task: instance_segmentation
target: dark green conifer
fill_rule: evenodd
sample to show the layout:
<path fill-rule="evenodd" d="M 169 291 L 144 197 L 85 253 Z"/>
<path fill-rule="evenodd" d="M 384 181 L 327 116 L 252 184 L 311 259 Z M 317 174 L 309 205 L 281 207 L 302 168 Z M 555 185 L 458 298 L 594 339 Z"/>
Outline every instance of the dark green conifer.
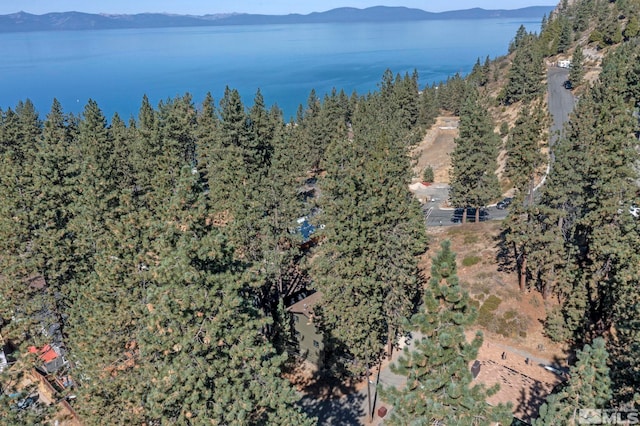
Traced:
<path fill-rule="evenodd" d="M 435 123 L 435 119 L 439 113 L 436 90 L 435 86 L 426 86 L 421 93 L 419 100 L 419 115 L 418 122 L 421 126 L 430 127 Z"/>
<path fill-rule="evenodd" d="M 543 93 L 544 89 L 543 80 L 545 72 L 543 57 L 535 35 L 530 34 L 525 36 L 515 53 L 508 75 L 508 82 L 504 90 L 504 94 L 503 99 L 506 104 L 511 104 L 520 101 L 530 101 Z"/>
<path fill-rule="evenodd" d="M 520 25 L 513 40 L 512 41 L 509 46 L 509 53 L 512 53 L 516 51 L 520 48 L 521 48 L 527 36 L 527 32 L 525 27 L 524 25 Z"/>
<path fill-rule="evenodd" d="M 326 115 L 322 113 L 321 103 L 314 89 L 312 89 L 307 100 L 307 104 L 305 109 L 301 110 L 303 113 L 296 122 L 298 127 L 299 137 L 302 144 L 302 157 L 307 161 L 307 171 L 316 173 L 325 167 L 323 161 L 325 157 L 325 152 L 330 140 L 330 135 L 334 128 L 330 124 Z"/>
<path fill-rule="evenodd" d="M 47 283 L 47 292 L 52 296 L 73 279 L 77 267 L 83 263 L 78 263 L 75 236 L 72 230 L 72 224 L 78 213 L 78 201 L 82 188 L 80 184 L 80 151 L 75 139 L 76 132 L 73 118 L 63 113 L 60 103 L 54 99 L 51 109 L 44 123 L 42 141 L 36 154 L 37 167 L 33 169 L 34 188 L 33 195 L 34 206 L 30 213 L 30 222 L 33 229 L 31 240 L 32 250 L 32 260 L 36 263 L 35 271 L 42 275 Z M 63 298 L 57 297 L 59 302 L 66 303 Z"/>
<path fill-rule="evenodd" d="M 534 421 L 534 426 L 542 426 L 562 424 L 567 425 L 575 425 L 582 424 L 578 417 L 580 409 L 599 409 L 608 408 L 612 395 L 608 363 L 609 358 L 603 338 L 596 338 L 591 345 L 585 345 L 583 349 L 577 353 L 577 363 L 569 369 L 570 378 L 561 388 L 558 392 L 550 395 L 540 409 L 540 417 Z"/>
<path fill-rule="evenodd" d="M 584 56 L 582 48 L 579 46 L 577 46 L 574 51 L 572 58 L 570 71 L 569 76 L 569 80 L 574 87 L 581 85 L 585 74 L 584 63 Z"/>
<path fill-rule="evenodd" d="M 314 285 L 323 293 L 321 319 L 335 341 L 344 346 L 356 361 L 356 373 L 362 374 L 379 356 L 384 343 L 393 343 L 401 330 L 398 318 L 410 310 L 418 288 L 417 271 L 414 257 L 424 249 L 425 241 L 424 229 L 419 208 L 405 188 L 409 180 L 406 150 L 408 134 L 401 123 L 388 116 L 383 96 L 376 94 L 360 101 L 353 117 L 353 137 L 336 135 L 329 147 L 327 159 L 327 174 L 320 182 L 322 215 L 318 218 L 326 225 L 322 233 L 324 239 L 312 266 Z M 393 96 L 393 88 L 389 87 L 388 95 Z M 354 328 L 354 322 L 361 325 Z"/>
<path fill-rule="evenodd" d="M 282 360 L 260 332 L 267 324 L 253 305 L 249 289 L 250 277 L 245 276 L 234 260 L 234 252 L 225 240 L 223 227 L 216 226 L 208 219 L 198 177 L 193 174 L 190 165 L 182 169 L 175 193 L 163 211 L 163 217 L 153 225 L 152 234 L 157 236 L 152 248 L 151 261 L 145 274 L 148 281 L 145 290 L 145 316 L 140 334 L 140 353 L 145 356 L 141 371 L 149 385 L 144 401 L 145 417 L 150 421 L 206 424 L 212 421 L 227 424 L 278 424 L 312 424 L 294 405 L 296 398 L 292 388 L 279 376 Z"/>
<path fill-rule="evenodd" d="M 15 110 L 0 111 L 0 192 L 2 196 L 0 207 L 0 268 L 3 272 L 0 277 L 0 291 L 3 295 L 0 305 L 0 330 L 6 339 L 13 339 L 29 331 L 33 319 L 29 314 L 31 309 L 27 307 L 39 292 L 27 284 L 29 279 L 39 274 L 39 265 L 32 253 L 32 241 L 33 235 L 32 212 L 35 202 L 33 195 L 36 183 L 34 179 L 34 168 L 38 167 L 36 160 L 41 129 L 42 125 L 31 102 L 19 103 Z"/>
<path fill-rule="evenodd" d="M 141 106 L 138 115 L 137 125 L 133 134 L 134 140 L 131 149 L 131 162 L 134 176 L 135 184 L 132 190 L 145 208 L 153 210 L 163 202 L 156 199 L 155 192 L 158 188 L 155 183 L 156 175 L 160 170 L 160 159 L 163 153 L 163 149 L 159 139 L 159 134 L 157 120 L 157 113 L 151 105 L 147 96 L 145 95 L 142 100 Z"/>
<path fill-rule="evenodd" d="M 429 286 L 424 290 L 423 305 L 419 312 L 411 317 L 406 327 L 411 331 L 415 340 L 415 348 L 406 348 L 398 361 L 390 367 L 396 373 L 407 377 L 407 384 L 400 389 L 392 388 L 383 389 L 382 397 L 393 406 L 390 418 L 384 422 L 392 425 L 429 424 L 481 425 L 494 422 L 509 423 L 511 417 L 510 408 L 501 404 L 491 408 L 485 399 L 496 392 L 497 388 L 486 389 L 483 385 L 474 384 L 468 364 L 475 358 L 482 343 L 482 335 L 478 333 L 471 342 L 466 342 L 464 327 L 473 323 L 476 313 L 469 303 L 469 296 L 460 286 L 456 272 L 455 254 L 451 252 L 449 241 L 445 241 L 433 261 Z"/>
<path fill-rule="evenodd" d="M 90 271 L 93 263 L 92 257 L 99 249 L 98 245 L 105 228 L 105 223 L 111 215 L 115 214 L 118 204 L 120 186 L 122 182 L 118 175 L 113 139 L 107 125 L 106 119 L 95 101 L 89 100 L 84 110 L 78 133 L 77 142 L 80 157 L 79 189 L 80 193 L 75 203 L 76 215 L 70 226 L 75 235 L 74 243 L 77 259 L 80 263 L 76 265 L 76 270 Z"/>
<path fill-rule="evenodd" d="M 476 222 L 479 222 L 480 207 L 484 207 L 501 194 L 496 173 L 498 149 L 500 139 L 494 132 L 494 124 L 486 109 L 482 107 L 478 100 L 477 92 L 473 90 L 469 95 L 461 112 L 458 138 L 456 138 L 456 146 L 452 155 L 452 166 L 450 192 L 450 201 L 457 207 L 476 207 Z M 463 217 L 463 222 L 466 221 L 466 208 Z"/>
<path fill-rule="evenodd" d="M 559 36 L 557 49 L 557 53 L 564 53 L 568 50 L 571 45 L 573 36 L 572 30 L 570 22 L 566 18 L 562 17 L 563 18 L 559 18 L 560 26 L 561 27 Z"/>
<path fill-rule="evenodd" d="M 510 131 L 507 143 L 507 159 L 505 167 L 505 174 L 519 193 L 526 197 L 528 204 L 533 204 L 533 190 L 537 178 L 546 172 L 541 169 L 546 159 L 541 150 L 546 144 L 547 135 L 546 131 L 549 122 L 548 117 L 541 103 L 533 105 L 525 105 L 518 116 L 515 125 Z"/>

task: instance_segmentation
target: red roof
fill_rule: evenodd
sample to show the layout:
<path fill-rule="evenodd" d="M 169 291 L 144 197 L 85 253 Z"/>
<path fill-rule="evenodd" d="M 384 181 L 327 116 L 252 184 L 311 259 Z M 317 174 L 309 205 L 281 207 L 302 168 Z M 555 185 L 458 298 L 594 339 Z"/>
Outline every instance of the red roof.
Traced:
<path fill-rule="evenodd" d="M 41 348 L 43 349 L 38 349 L 33 346 L 29 347 L 28 350 L 31 353 L 38 353 L 41 360 L 45 363 L 51 362 L 59 357 L 58 353 L 51 346 L 47 344 Z"/>

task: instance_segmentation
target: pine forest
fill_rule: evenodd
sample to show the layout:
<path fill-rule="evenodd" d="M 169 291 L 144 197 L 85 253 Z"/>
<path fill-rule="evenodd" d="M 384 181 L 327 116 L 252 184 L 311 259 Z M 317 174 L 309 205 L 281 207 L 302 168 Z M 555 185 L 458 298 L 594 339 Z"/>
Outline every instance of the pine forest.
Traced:
<path fill-rule="evenodd" d="M 390 370 L 405 379 L 402 386 L 373 385 L 367 410 L 373 416 L 371 398 L 382 399 L 390 413 L 377 413 L 388 425 L 509 425 L 514 414 L 512 404 L 486 404 L 500 387 L 477 384 L 470 368 L 483 342 L 482 334 L 464 335 L 479 319 L 478 307 L 457 275 L 461 264 L 448 241 L 431 244 L 423 207 L 407 186 L 416 179 L 411 151 L 442 114 L 460 118 L 450 163 L 449 205 L 463 208 L 460 226 L 478 227 L 483 209 L 512 193 L 512 200 L 497 242 L 517 293 L 541 295 L 545 337 L 575 354 L 559 386 L 543 398 L 530 422 L 536 425 L 579 425 L 578 409 L 634 411 L 640 404 L 640 0 L 563 0 L 535 34 L 520 28 L 504 57 L 479 59 L 469 75 L 455 75 L 438 84 L 419 87 L 418 73 L 401 75 L 387 69 L 372 94 L 337 91 L 319 97 L 313 89 L 293 120 L 286 122 L 278 106 L 268 107 L 258 89 L 251 105 L 244 104 L 237 90 L 227 87 L 221 100 L 209 95 L 198 105 L 189 93 L 152 105 L 145 96 L 135 117 L 106 116 L 92 99 L 79 115 L 67 113 L 56 99 L 42 115 L 28 99 L 0 112 L 0 351 L 0 424 L 55 424 L 64 404 L 78 425 L 323 425 L 318 413 L 305 410 L 287 373 L 299 362 L 302 344 L 294 306 L 305 296 L 322 295 L 312 309 L 304 303 L 300 318 L 314 325 L 322 337 L 320 374 L 326 381 L 369 380 L 372 369 L 394 355 Z M 575 96 L 576 104 L 561 131 L 554 131 L 548 107 L 547 68 L 564 58 L 572 58 L 565 88 Z M 40 386 L 54 387 L 55 401 L 32 401 Z M 414 336 L 413 348 L 394 352 L 407 336 Z M 504 111 L 513 111 L 511 120 L 503 122 Z M 433 179 L 433 169 L 417 180 Z"/>

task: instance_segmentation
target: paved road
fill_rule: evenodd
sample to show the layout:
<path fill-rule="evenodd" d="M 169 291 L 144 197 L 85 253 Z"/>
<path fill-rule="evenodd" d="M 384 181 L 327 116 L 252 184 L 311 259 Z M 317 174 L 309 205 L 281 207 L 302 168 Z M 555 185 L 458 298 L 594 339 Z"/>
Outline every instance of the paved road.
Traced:
<path fill-rule="evenodd" d="M 372 423 L 367 423 L 367 400 L 366 387 L 358 392 L 352 393 L 342 398 L 317 400 L 307 396 L 302 399 L 300 404 L 305 412 L 319 418 L 318 424 L 325 425 L 379 425 L 384 423 L 376 415 Z M 551 147 L 556 142 L 563 127 L 575 105 L 575 99 L 571 91 L 564 88 L 563 84 L 567 79 L 569 70 L 553 67 L 548 70 L 549 111 L 553 119 L 550 142 Z M 416 196 L 432 200 L 425 203 L 423 207 L 427 221 L 427 226 L 450 226 L 455 224 L 450 221 L 453 214 L 453 209 L 443 208 L 442 204 L 448 200 L 448 184 L 434 184 L 419 191 Z M 380 373 L 378 384 L 384 386 L 401 386 L 404 382 L 405 378 L 392 373 L 386 364 Z M 551 364 L 547 359 L 536 358 L 530 354 L 506 345 L 499 345 L 504 349 L 528 358 L 545 365 Z M 508 214 L 508 210 L 499 210 L 494 207 L 489 207 L 490 216 L 492 220 L 503 219 Z M 407 342 L 410 346 L 421 336 L 417 335 Z M 394 361 L 400 355 L 401 351 L 396 351 L 393 357 Z M 375 403 L 376 410 L 383 402 L 378 399 Z M 372 394 L 376 386 L 371 384 Z"/>
<path fill-rule="evenodd" d="M 569 115 L 572 111 L 575 105 L 575 99 L 571 91 L 564 88 L 563 84 L 568 78 L 569 70 L 555 67 L 548 68 L 548 108 L 553 120 L 551 127 L 551 145 L 553 145 L 563 128 L 565 122 L 568 121 Z"/>
<path fill-rule="evenodd" d="M 567 121 L 576 104 L 577 99 L 573 95 L 572 91 L 568 90 L 564 87 L 564 82 L 568 80 L 569 70 L 563 68 L 553 67 L 549 67 L 547 73 L 548 108 L 552 119 L 550 130 L 549 142 L 550 152 L 550 161 L 547 166 L 546 173 L 542 180 L 534 190 L 537 196 L 537 190 L 545 183 L 546 177 L 550 172 L 555 159 L 553 147 L 561 136 Z"/>
<path fill-rule="evenodd" d="M 574 108 L 576 100 L 571 91 L 564 88 L 563 84 L 568 78 L 569 70 L 551 66 L 548 70 L 548 106 L 552 119 L 552 124 L 550 130 L 550 146 L 554 145 L 561 133 L 565 124 Z M 452 209 L 443 207 L 444 203 L 448 200 L 448 184 L 434 184 L 416 192 L 416 196 L 430 200 L 423 205 L 427 226 L 447 226 L 456 225 L 451 220 L 453 213 Z M 500 210 L 491 205 L 488 209 L 491 220 L 502 220 L 508 215 L 508 210 Z M 552 163 L 554 158 L 552 150 Z"/>
<path fill-rule="evenodd" d="M 452 221 L 453 213 L 453 209 L 444 206 L 448 199 L 448 194 L 449 188 L 447 184 L 441 184 L 437 183 L 416 191 L 416 197 L 430 200 L 423 204 L 423 210 L 425 214 L 427 226 L 446 226 L 457 225 Z M 509 210 L 500 210 L 493 206 L 487 208 L 490 220 L 501 220 L 505 218 Z"/>

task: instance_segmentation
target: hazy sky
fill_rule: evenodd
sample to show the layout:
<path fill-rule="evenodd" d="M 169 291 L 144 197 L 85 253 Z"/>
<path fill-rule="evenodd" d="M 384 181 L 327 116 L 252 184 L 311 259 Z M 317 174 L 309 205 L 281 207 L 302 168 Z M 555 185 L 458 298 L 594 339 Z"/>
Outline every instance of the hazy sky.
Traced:
<path fill-rule="evenodd" d="M 75 11 L 91 13 L 125 13 L 160 12 L 203 15 L 203 14 L 237 12 L 245 13 L 276 14 L 298 13 L 305 14 L 316 11 L 323 11 L 345 6 L 361 8 L 379 5 L 412 7 L 434 12 L 479 7 L 486 9 L 513 9 L 535 5 L 556 5 L 559 0 L 490 0 L 486 1 L 474 0 L 362 0 L 229 0 L 121 0 L 98 1 L 78 0 L 0 0 L 0 14 L 7 14 L 22 11 L 37 14 L 52 12 Z"/>

